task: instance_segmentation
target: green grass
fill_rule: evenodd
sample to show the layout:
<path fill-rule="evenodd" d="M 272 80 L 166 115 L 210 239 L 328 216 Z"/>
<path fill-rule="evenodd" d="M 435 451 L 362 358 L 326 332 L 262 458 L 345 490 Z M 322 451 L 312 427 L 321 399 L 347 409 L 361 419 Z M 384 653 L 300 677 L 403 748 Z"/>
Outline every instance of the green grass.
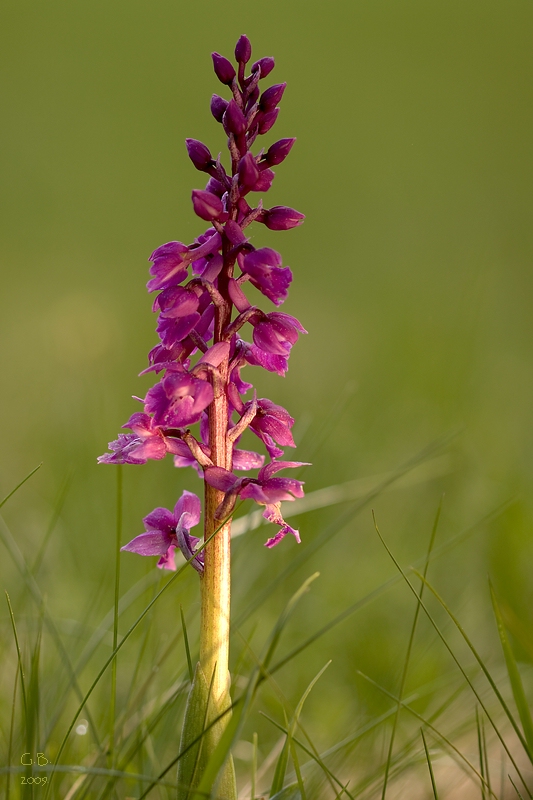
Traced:
<path fill-rule="evenodd" d="M 387 494 L 386 489 L 436 454 L 433 446 L 353 499 L 344 511 L 329 505 L 332 519 L 323 531 L 318 530 L 307 554 L 302 547 L 276 575 L 267 565 L 265 588 L 242 606 L 238 589 L 233 629 L 233 697 L 231 721 L 192 798 L 206 797 L 230 750 L 236 755 L 239 798 L 367 798 L 395 796 L 403 780 L 424 784 L 433 797 L 445 797 L 463 769 L 472 791 L 460 797 L 505 798 L 512 792 L 531 798 L 530 746 L 530 715 L 526 687 L 493 592 L 494 614 L 504 656 L 497 661 L 484 640 L 494 640 L 495 627 L 485 629 L 476 647 L 458 618 L 427 577 L 445 557 L 465 547 L 477 531 L 506 511 L 507 505 L 488 513 L 480 522 L 447 538 L 436 536 L 444 505 L 440 499 L 426 550 L 405 569 L 378 533 L 398 572 L 363 594 L 353 586 L 352 602 L 323 624 L 316 609 L 321 600 L 319 572 L 308 575 L 277 613 L 269 601 L 317 562 L 325 545 L 340 557 L 343 548 L 332 539 Z M 196 658 L 197 586 L 186 563 L 172 576 L 150 572 L 125 584 L 117 560 L 108 594 L 113 606 L 103 613 L 89 606 L 78 634 L 62 632 L 63 621 L 52 616 L 37 574 L 42 570 L 54 581 L 53 534 L 45 534 L 50 547 L 30 567 L 5 522 L 0 529 L 7 552 L 25 587 L 15 602 L 7 596 L 12 642 L 5 650 L 2 706 L 9 710 L 1 729 L 8 758 L 0 770 L 8 797 L 81 800 L 85 798 L 175 798 L 177 762 L 188 757 L 194 771 L 202 739 L 217 722 L 216 714 L 180 742 L 181 724 Z M 342 688 L 358 716 L 348 727 L 341 713 L 339 725 L 322 725 L 321 713 L 336 715 L 329 700 L 336 661 L 344 659 L 343 647 L 357 641 L 357 630 L 378 603 L 394 596 L 403 613 L 394 619 L 404 632 L 405 648 L 394 671 L 380 665 L 378 652 L 373 665 L 392 689 L 354 665 L 350 682 Z M 121 542 L 123 490 L 119 469 L 116 497 L 116 555 Z M 503 761 L 513 769 L 503 791 L 494 787 L 495 761 Z M 47 764 L 22 766 L 19 752 L 42 753 Z M 416 601 L 410 614 L 398 591 L 403 584 Z M 236 549 L 252 535 L 241 521 Z M 308 669 L 325 654 L 328 658 L 312 677 Z M 390 703 L 379 714 L 375 691 Z M 308 686 L 298 692 L 299 676 L 308 674 Z M 21 782 L 29 778 L 47 780 L 46 786 Z M 76 599 L 87 596 L 87 587 L 80 585 Z M 346 640 L 346 625 L 357 626 Z M 305 612 L 314 598 L 315 613 Z M 421 582 L 417 590 L 408 572 Z M 449 673 L 450 657 L 458 672 Z M 428 658 L 430 672 L 419 665 Z M 308 505 L 317 508 L 312 493 Z"/>

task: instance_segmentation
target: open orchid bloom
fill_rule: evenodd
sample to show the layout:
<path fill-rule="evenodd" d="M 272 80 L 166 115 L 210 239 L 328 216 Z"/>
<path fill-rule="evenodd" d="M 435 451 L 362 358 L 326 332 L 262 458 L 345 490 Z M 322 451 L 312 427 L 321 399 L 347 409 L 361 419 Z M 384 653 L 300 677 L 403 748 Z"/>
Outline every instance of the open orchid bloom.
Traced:
<path fill-rule="evenodd" d="M 176 571 L 174 555 L 176 547 L 180 549 L 186 560 L 191 560 L 191 564 L 200 574 L 204 570 L 204 557 L 203 552 L 193 557 L 200 540 L 190 534 L 190 529 L 199 523 L 201 514 L 200 500 L 197 496 L 185 490 L 172 512 L 164 508 L 157 508 L 144 518 L 145 533 L 139 535 L 120 549 L 146 556 L 160 556 L 157 567 Z"/>

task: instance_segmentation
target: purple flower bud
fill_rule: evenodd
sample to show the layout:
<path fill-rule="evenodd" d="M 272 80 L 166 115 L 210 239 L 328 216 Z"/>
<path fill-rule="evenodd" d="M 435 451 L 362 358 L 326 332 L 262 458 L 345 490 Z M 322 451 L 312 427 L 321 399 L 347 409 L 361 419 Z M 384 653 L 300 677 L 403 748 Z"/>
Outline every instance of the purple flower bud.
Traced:
<path fill-rule="evenodd" d="M 238 135 L 242 134 L 246 129 L 246 119 L 242 111 L 233 98 L 229 103 L 224 113 L 222 121 L 225 132 L 229 135 L 231 133 Z"/>
<path fill-rule="evenodd" d="M 253 64 L 251 69 L 252 73 L 256 72 L 259 67 L 261 70 L 261 78 L 265 77 L 274 69 L 275 63 L 274 58 L 270 57 L 265 57 L 260 59 Z"/>
<path fill-rule="evenodd" d="M 242 243 L 247 241 L 247 237 L 243 233 L 242 229 L 238 223 L 232 220 L 228 220 L 225 225 L 224 228 L 225 233 L 230 242 L 234 245 L 242 244 Z"/>
<path fill-rule="evenodd" d="M 259 106 L 262 111 L 269 111 L 274 109 L 278 105 L 281 100 L 286 87 L 285 81 L 284 83 L 271 86 L 262 94 L 259 102 Z"/>
<path fill-rule="evenodd" d="M 272 170 L 268 169 L 264 169 L 260 174 L 259 178 L 252 190 L 256 192 L 265 192 L 269 190 L 272 184 L 275 174 Z"/>
<path fill-rule="evenodd" d="M 219 218 L 224 213 L 224 209 L 221 199 L 207 191 L 197 190 L 193 190 L 192 195 L 193 206 L 196 214 L 201 218 L 207 221 Z"/>
<path fill-rule="evenodd" d="M 228 105 L 228 101 L 216 94 L 213 94 L 211 101 L 210 107 L 212 115 L 218 122 L 222 122 L 223 115 Z"/>
<path fill-rule="evenodd" d="M 260 220 L 271 230 L 287 230 L 301 225 L 306 216 L 292 208 L 281 206 L 276 206 L 269 209 L 265 210 Z"/>
<path fill-rule="evenodd" d="M 211 177 L 207 183 L 204 190 L 221 198 L 224 194 L 226 190 L 222 184 L 215 178 Z M 265 170 L 266 173 L 269 170 Z"/>
<path fill-rule="evenodd" d="M 238 170 L 239 180 L 242 186 L 248 189 L 254 188 L 259 178 L 260 173 L 254 157 L 250 151 L 240 160 Z"/>
<path fill-rule="evenodd" d="M 265 163 L 269 166 L 277 165 L 283 162 L 291 150 L 296 140 L 295 138 L 285 138 L 287 139 L 282 139 L 274 143 L 268 150 L 264 157 Z"/>
<path fill-rule="evenodd" d="M 230 85 L 235 77 L 235 70 L 230 61 L 218 53 L 213 51 L 212 55 L 214 70 L 217 77 L 223 84 Z"/>
<path fill-rule="evenodd" d="M 258 86 L 255 86 L 251 91 L 248 98 L 246 109 L 247 113 L 257 101 L 259 97 L 260 91 Z"/>
<path fill-rule="evenodd" d="M 265 134 L 272 128 L 276 121 L 279 113 L 280 108 L 274 108 L 274 109 L 265 113 L 260 112 L 256 118 L 258 126 L 258 133 L 261 135 Z"/>
<path fill-rule="evenodd" d="M 235 51 L 235 57 L 238 62 L 245 64 L 250 60 L 252 51 L 251 44 L 247 36 L 242 34 L 236 44 Z"/>
<path fill-rule="evenodd" d="M 189 157 L 196 168 L 201 171 L 206 171 L 213 163 L 210 151 L 205 144 L 197 140 L 188 138 L 186 141 L 186 145 Z"/>

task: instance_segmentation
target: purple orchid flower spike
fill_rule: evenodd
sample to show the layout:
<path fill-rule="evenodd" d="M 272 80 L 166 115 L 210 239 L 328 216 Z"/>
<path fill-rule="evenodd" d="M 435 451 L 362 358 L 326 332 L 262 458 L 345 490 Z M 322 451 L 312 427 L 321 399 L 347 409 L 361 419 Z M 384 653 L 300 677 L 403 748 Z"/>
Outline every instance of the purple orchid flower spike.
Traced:
<path fill-rule="evenodd" d="M 244 33 L 235 46 L 236 67 L 222 53 L 211 54 L 216 77 L 230 90 L 229 97 L 211 96 L 211 113 L 226 133 L 231 165 L 228 171 L 214 150 L 196 138 L 186 138 L 187 151 L 194 167 L 209 176 L 206 188 L 192 191 L 193 211 L 209 225 L 190 245 L 176 240 L 160 246 L 152 253 L 148 291 L 157 293 L 152 309 L 159 314 L 156 330 L 161 342 L 150 351 L 148 372 L 159 374 L 159 382 L 146 393 L 143 412 L 134 414 L 125 426 L 133 432 L 121 434 L 109 445 L 111 452 L 99 457 L 99 463 L 143 464 L 150 459 L 160 460 L 170 452 L 177 467 L 194 466 L 200 477 L 215 469 L 249 472 L 258 468 L 258 479 L 237 478 L 240 496 L 261 502 L 267 509 L 266 516 L 284 529 L 278 502 L 300 496 L 302 483 L 272 476 L 282 462 L 283 448 L 296 446 L 291 431 L 294 421 L 287 410 L 267 399 L 243 400 L 251 385 L 242 379 L 241 370 L 249 364 L 285 376 L 293 345 L 306 330 L 295 317 L 278 311 L 265 312 L 251 303 L 244 291 L 248 283 L 279 308 L 287 299 L 293 276 L 291 269 L 283 265 L 281 253 L 268 247 L 253 248 L 247 229 L 254 220 L 273 230 L 288 230 L 302 224 L 305 215 L 288 206 L 265 208 L 261 200 L 255 208 L 249 204 L 250 193 L 267 192 L 275 176 L 271 168 L 282 164 L 293 151 L 295 137 L 281 138 L 265 150 L 253 151 L 256 136 L 266 133 L 276 121 L 287 83 L 280 82 L 260 90 L 259 85 L 275 67 L 274 58 L 264 56 L 251 64 L 252 44 Z M 266 464 L 263 454 L 237 448 L 237 442 L 247 426 L 259 438 L 272 462 Z M 210 440 L 210 419 L 218 419 L 216 425 L 217 447 Z M 241 337 L 241 328 L 250 325 L 251 343 Z M 201 430 L 197 437 L 188 428 L 199 421 Z M 186 549 L 187 541 L 183 533 L 181 545 Z M 211 524 L 206 519 L 206 535 Z"/>
<path fill-rule="evenodd" d="M 201 514 L 200 501 L 198 497 L 188 491 L 184 491 L 172 512 L 164 508 L 157 508 L 143 519 L 146 532 L 137 536 L 120 550 L 132 552 L 145 556 L 160 556 L 157 567 L 176 571 L 174 552 L 176 548 L 180 549 L 183 555 L 199 573 L 203 573 L 204 567 L 204 558 L 203 551 L 194 557 L 195 550 L 200 540 L 190 534 L 190 529 L 199 523 Z"/>
<path fill-rule="evenodd" d="M 191 199 L 195 219 L 206 223 L 191 244 L 173 240 L 153 250 L 147 291 L 158 293 L 153 304 L 159 341 L 150 351 L 145 373 L 155 373 L 158 381 L 145 394 L 142 411 L 134 413 L 123 427 L 132 433 L 120 433 L 98 462 L 110 464 L 143 464 L 172 454 L 176 467 L 194 467 L 205 483 L 204 546 L 198 551 L 199 539 L 189 532 L 200 521 L 200 500 L 185 490 L 172 511 L 158 507 L 144 519 L 145 531 L 121 549 L 143 555 L 156 555 L 159 567 L 174 570 L 176 547 L 199 574 L 202 584 L 200 663 L 216 708 L 227 708 L 230 702 L 228 692 L 231 519 L 237 498 L 252 500 L 264 507 L 263 517 L 280 528 L 265 544 L 270 549 L 290 533 L 300 543 L 299 532 L 284 522 L 280 503 L 303 497 L 303 482 L 278 475 L 281 470 L 305 466 L 301 462 L 281 461 L 285 447 L 294 447 L 292 415 L 269 399 L 246 396 L 253 387 L 240 374 L 249 365 L 283 376 L 287 373 L 292 347 L 306 330 L 294 316 L 277 311 L 264 311 L 247 297 L 257 291 L 278 308 L 286 301 L 294 274 L 275 249 L 252 246 L 252 225 L 258 222 L 273 231 L 287 231 L 301 226 L 305 215 L 287 205 L 266 206 L 263 197 L 275 180 L 275 169 L 294 152 L 295 138 L 281 138 L 265 150 L 255 143 L 276 124 L 287 83 L 263 84 L 276 65 L 270 56 L 252 61 L 252 45 L 244 33 L 235 44 L 235 64 L 218 52 L 212 54 L 213 68 L 226 96 L 212 95 L 210 112 L 226 140 L 229 158 L 216 155 L 220 150 L 191 137 L 185 140 L 192 167 L 207 177 L 205 187 L 193 189 Z M 247 428 L 257 436 L 267 455 L 238 448 L 240 439 Z M 204 744 L 209 758 L 220 734 L 219 728 Z M 190 777 L 178 773 L 178 784 L 189 786 Z M 236 797 L 234 777 L 227 777 L 233 787 L 227 796 Z M 190 430 L 199 423 L 199 431 Z"/>

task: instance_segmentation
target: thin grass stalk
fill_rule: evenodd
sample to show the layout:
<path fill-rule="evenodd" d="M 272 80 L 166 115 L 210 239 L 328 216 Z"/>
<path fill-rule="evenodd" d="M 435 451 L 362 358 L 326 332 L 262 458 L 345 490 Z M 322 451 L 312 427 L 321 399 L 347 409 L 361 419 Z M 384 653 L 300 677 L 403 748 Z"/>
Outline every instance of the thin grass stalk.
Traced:
<path fill-rule="evenodd" d="M 69 678 L 69 686 L 73 687 L 79 699 L 83 696 L 68 654 L 53 620 L 47 611 L 43 596 L 36 581 L 31 572 L 15 540 L 4 519 L 0 516 L 0 535 L 15 565 L 22 576 L 30 591 L 30 595 L 40 610 L 44 610 L 44 620 L 55 645 L 61 658 L 61 663 L 66 668 Z M 99 748 L 101 747 L 98 732 L 91 715 L 87 711 L 87 717 L 94 738 Z M 36 468 L 25 480 L 29 478 L 39 468 Z M 64 689 L 61 696 L 65 696 Z M 14 493 L 12 491 L 8 497 Z M 19 487 L 25 482 L 24 480 Z"/>
<path fill-rule="evenodd" d="M 0 502 L 0 510 L 6 502 L 39 470 L 42 466 L 43 462 L 42 462 L 30 472 L 20 483 L 16 485 L 14 489 L 9 492 Z"/>
<path fill-rule="evenodd" d="M 206 547 L 209 542 L 218 532 L 228 520 L 223 520 L 220 525 L 211 535 L 210 539 L 206 540 L 198 549 L 193 557 L 186 562 L 178 569 L 144 609 L 137 619 L 130 627 L 117 646 L 108 658 L 98 673 L 96 677 L 81 701 L 62 740 L 53 767 L 57 766 L 69 736 L 79 715 L 96 687 L 109 666 L 116 657 L 117 654 L 141 622 L 161 596 L 182 574 L 189 564 L 198 553 Z M 50 780 L 47 786 L 45 800 L 48 800 L 51 790 L 52 780 Z M 220 714 L 221 720 L 227 712 Z"/>
<path fill-rule="evenodd" d="M 438 800 L 438 793 L 433 770 L 432 764 L 424 733 L 423 728 L 421 728 L 420 731 L 422 738 L 424 750 L 428 766 L 432 788 L 433 793 L 435 800 Z"/>
<path fill-rule="evenodd" d="M 251 779 L 251 787 L 250 800 L 255 800 L 256 788 L 257 763 L 258 747 L 258 733 L 254 731 L 252 741 L 252 748 Z"/>
<path fill-rule="evenodd" d="M 8 767 L 11 766 L 13 738 L 16 704 L 16 699 L 19 675 L 18 665 L 15 674 L 11 714 L 9 739 L 8 746 L 7 763 Z M 6 800 L 8 800 L 10 796 L 10 784 L 11 772 L 8 771 L 6 781 Z"/>
<path fill-rule="evenodd" d="M 186 624 L 183 609 L 183 607 L 180 603 L 180 612 L 184 642 L 185 649 L 190 682 L 192 683 L 194 674 L 193 668 Z"/>
<path fill-rule="evenodd" d="M 113 651 L 117 649 L 118 637 L 119 606 L 120 590 L 120 551 L 122 528 L 123 486 L 123 476 L 122 465 L 117 465 L 116 477 L 116 522 L 114 600 L 113 635 Z M 117 673 L 117 658 L 112 661 L 111 672 L 110 722 L 108 756 L 109 768 L 113 768 L 115 764 L 115 729 Z"/>
<path fill-rule="evenodd" d="M 439 628 L 435 622 L 427 607 L 419 596 L 411 582 L 381 535 L 374 516 L 374 523 L 376 531 L 382 543 L 393 562 L 403 577 L 412 593 L 417 597 L 421 606 L 438 636 L 445 646 L 474 694 L 480 706 L 483 710 L 511 761 L 530 798 L 533 797 L 511 752 L 496 724 L 492 718 L 475 687 Z M 485 673 L 487 671 L 480 660 L 480 664 Z M 423 580 L 426 585 L 430 586 L 427 580 Z M 419 572 L 415 573 L 423 579 Z M 435 595 L 435 590 L 431 590 Z"/>
<path fill-rule="evenodd" d="M 447 613 L 462 636 L 482 670 L 512 726 L 524 750 L 530 759 L 532 759 L 527 742 L 502 695 L 490 673 L 473 644 L 458 620 L 444 601 L 432 585 L 426 580 L 424 580 L 425 584 Z M 487 713 L 488 720 L 491 721 L 490 717 Z M 415 569 L 415 574 L 418 574 Z M 485 710 L 482 704 L 482 708 Z"/>
<path fill-rule="evenodd" d="M 414 716 L 430 730 L 449 747 L 454 751 L 457 756 L 462 760 L 480 781 L 485 781 L 480 772 L 475 766 L 451 741 L 448 737 L 447 737 L 425 718 L 405 702 L 401 701 L 402 708 L 408 711 Z M 398 698 L 388 691 L 383 687 L 366 675 L 360 671 L 357 671 L 359 675 L 396 703 L 398 702 Z M 491 795 L 498 800 L 495 794 L 491 791 Z"/>
<path fill-rule="evenodd" d="M 485 759 L 483 746 L 483 742 L 481 730 L 481 726 L 478 707 L 476 705 L 476 724 L 478 748 L 480 765 L 480 772 L 482 776 L 484 781 L 486 780 L 485 765 Z M 485 784 L 482 781 L 481 786 L 481 796 L 482 800 L 486 800 Z"/>
<path fill-rule="evenodd" d="M 399 699 L 402 699 L 405 687 L 412 649 L 420 611 L 420 604 L 417 602 L 413 621 L 410 633 L 407 650 L 403 667 L 398 694 Z M 393 719 L 392 727 L 388 749 L 382 793 L 382 800 L 385 800 L 389 774 L 390 763 L 392 756 L 396 732 L 401 706 L 397 705 L 396 713 Z M 426 561 L 423 570 L 424 577 L 426 577 L 432 552 L 442 508 L 442 497 L 434 521 L 427 552 Z M 424 589 L 424 584 L 422 581 L 420 589 L 420 598 L 422 598 Z"/>
<path fill-rule="evenodd" d="M 53 513 L 40 545 L 35 556 L 33 563 L 30 568 L 30 572 L 35 575 L 39 568 L 51 536 L 60 517 L 70 484 L 72 472 L 68 473 L 60 488 L 58 498 L 54 506 Z"/>

